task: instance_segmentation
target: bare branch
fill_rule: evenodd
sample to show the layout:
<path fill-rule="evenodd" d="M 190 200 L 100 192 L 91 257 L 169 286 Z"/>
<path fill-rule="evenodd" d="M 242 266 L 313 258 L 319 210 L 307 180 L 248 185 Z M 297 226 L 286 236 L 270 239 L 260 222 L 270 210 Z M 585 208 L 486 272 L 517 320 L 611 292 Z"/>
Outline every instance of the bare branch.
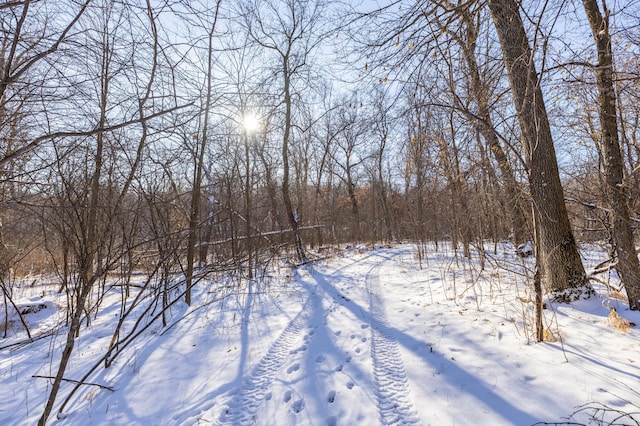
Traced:
<path fill-rule="evenodd" d="M 103 127 L 97 127 L 93 129 L 85 131 L 56 132 L 39 136 L 27 144 L 5 155 L 0 161 L 0 167 L 17 158 L 37 148 L 43 142 L 52 139 L 74 137 L 86 137 L 95 135 L 102 132 L 107 132 L 117 130 L 134 124 L 143 123 L 161 116 L 192 106 L 194 103 L 192 102 L 187 104 L 178 106 L 149 115 L 144 117 L 140 117 L 133 120 L 125 121 L 115 125 Z"/>

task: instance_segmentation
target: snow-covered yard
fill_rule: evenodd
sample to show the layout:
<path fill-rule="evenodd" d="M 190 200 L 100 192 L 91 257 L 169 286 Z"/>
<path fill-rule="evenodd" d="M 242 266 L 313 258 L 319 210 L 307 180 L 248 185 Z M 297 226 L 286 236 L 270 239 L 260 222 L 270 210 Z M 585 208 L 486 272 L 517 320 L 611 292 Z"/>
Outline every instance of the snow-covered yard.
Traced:
<path fill-rule="evenodd" d="M 597 286 L 598 296 L 569 305 L 548 303 L 544 316 L 550 342 L 534 343 L 532 294 L 521 263 L 510 246 L 499 246 L 496 254 L 490 253 L 483 271 L 478 261 L 456 257 L 449 246 L 428 246 L 421 270 L 412 244 L 392 247 L 350 248 L 327 259 L 294 270 L 287 268 L 230 292 L 230 281 L 203 282 L 196 286 L 193 306 L 175 305 L 168 325 L 153 324 L 107 368 L 97 368 L 52 424 L 67 425 L 180 425 L 184 424 L 333 425 L 417 424 L 430 425 L 526 425 L 541 422 L 566 422 L 573 413 L 572 424 L 607 424 L 624 413 L 617 424 L 640 422 L 640 331 L 633 327 L 623 334 L 608 317 L 613 307 L 625 319 L 640 325 L 640 313 L 628 311 L 626 303 L 608 295 L 606 286 Z M 54 376 L 66 334 L 63 327 L 57 333 L 25 345 L 14 345 L 27 338 L 15 316 L 8 337 L 0 341 L 0 425 L 35 424 L 43 410 L 51 380 L 34 376 Z M 118 319 L 121 297 L 114 287 L 91 326 L 83 329 L 65 377 L 77 381 L 105 352 Z M 57 299 L 55 285 L 40 284 L 20 290 L 19 306 L 44 304 L 44 309 L 25 315 L 34 337 L 64 321 L 63 300 Z M 591 267 L 603 258 L 603 251 L 584 249 L 585 264 Z M 73 385 L 64 383 L 56 410 Z"/>

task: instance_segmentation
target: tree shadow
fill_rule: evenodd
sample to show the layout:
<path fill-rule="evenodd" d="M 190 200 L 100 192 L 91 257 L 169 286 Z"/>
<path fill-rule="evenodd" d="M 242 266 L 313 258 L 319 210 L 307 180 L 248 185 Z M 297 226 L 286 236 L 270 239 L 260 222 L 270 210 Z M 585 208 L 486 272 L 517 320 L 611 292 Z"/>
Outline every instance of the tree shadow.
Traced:
<path fill-rule="evenodd" d="M 380 333 L 395 338 L 399 344 L 436 369 L 448 372 L 443 376 L 453 387 L 462 384 L 473 384 L 473 396 L 494 412 L 499 415 L 506 421 L 517 424 L 531 424 L 537 421 L 537 418 L 515 406 L 510 402 L 494 392 L 492 388 L 464 369 L 454 361 L 436 352 L 422 353 L 419 349 L 427 343 L 385 324 L 378 324 Z M 356 302 L 347 298 L 330 282 L 339 277 L 339 274 L 324 275 L 315 269 L 312 265 L 308 265 L 307 269 L 318 287 L 335 300 L 340 302 L 359 320 L 366 323 L 370 323 L 370 315 L 368 307 L 362 306 Z M 381 262 L 393 260 L 394 256 L 386 255 L 374 252 L 365 258 L 376 256 L 381 258 Z"/>

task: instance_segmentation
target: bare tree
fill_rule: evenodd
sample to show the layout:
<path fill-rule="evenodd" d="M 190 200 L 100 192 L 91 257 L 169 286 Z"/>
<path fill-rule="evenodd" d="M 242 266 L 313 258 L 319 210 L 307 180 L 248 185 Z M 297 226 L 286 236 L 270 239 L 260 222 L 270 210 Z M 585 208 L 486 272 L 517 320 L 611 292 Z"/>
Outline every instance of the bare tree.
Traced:
<path fill-rule="evenodd" d="M 514 0 L 489 0 L 488 4 L 500 41 L 524 144 L 535 220 L 537 227 L 538 246 L 541 255 L 543 278 L 551 290 L 562 291 L 579 288 L 587 284 L 585 273 L 569 221 L 559 174 L 553 140 L 533 56 L 520 14 L 518 3 Z M 579 293 L 567 295 L 569 299 L 577 297 Z"/>
<path fill-rule="evenodd" d="M 297 129 L 295 105 L 297 99 L 302 97 L 300 91 L 303 87 L 303 79 L 308 76 L 311 58 L 322 38 L 319 30 L 324 3 L 320 1 L 303 1 L 287 0 L 283 2 L 251 0 L 243 6 L 244 25 L 253 43 L 273 55 L 275 63 L 271 67 L 270 75 L 275 75 L 279 80 L 278 106 L 283 108 L 282 115 L 282 196 L 286 214 L 293 233 L 293 238 L 298 260 L 302 262 L 306 260 L 306 256 L 301 235 L 300 209 L 295 207 L 291 195 L 290 145 Z"/>
<path fill-rule="evenodd" d="M 456 104 L 464 114 L 475 122 L 491 153 L 497 164 L 504 182 L 504 190 L 509 221 L 511 226 L 513 242 L 517 245 L 524 243 L 530 235 L 527 229 L 527 217 L 524 206 L 524 197 L 516 180 L 512 165 L 501 143 L 491 115 L 491 89 L 489 83 L 482 76 L 476 50 L 482 18 L 482 8 L 473 10 L 469 4 L 462 4 L 457 10 L 460 20 L 460 30 L 454 30 L 452 24 L 438 23 L 442 31 L 447 33 L 460 47 L 463 60 L 467 68 L 465 77 L 469 80 L 469 94 L 476 106 L 477 112 L 473 113 L 461 105 L 456 97 Z"/>
<path fill-rule="evenodd" d="M 195 155 L 194 172 L 191 203 L 189 218 L 189 234 L 187 246 L 186 284 L 185 302 L 189 305 L 191 304 L 191 289 L 193 282 L 194 265 L 196 256 L 196 247 L 200 217 L 200 210 L 203 176 L 203 172 L 206 148 L 208 137 L 210 109 L 211 109 L 213 97 L 213 71 L 214 37 L 216 33 L 216 28 L 220 8 L 221 0 L 217 0 L 213 13 L 213 18 L 207 33 L 206 60 L 204 99 L 204 103 L 201 110 L 202 116 L 201 133 L 195 137 L 198 141 L 194 154 Z"/>
<path fill-rule="evenodd" d="M 385 227 L 384 238 L 388 243 L 394 240 L 394 229 L 388 198 L 388 190 L 385 177 L 384 178 L 385 170 L 384 164 L 390 143 L 393 120 L 387 94 L 382 89 L 375 92 L 373 99 L 373 110 L 371 119 L 374 137 L 378 142 L 376 151 L 374 155 L 375 161 L 375 177 L 376 191 L 379 198 Z"/>
<path fill-rule="evenodd" d="M 613 57 L 609 27 L 609 11 L 604 0 L 602 3 L 604 15 L 600 10 L 596 0 L 583 0 L 584 8 L 588 18 L 598 53 L 598 64 L 595 70 L 598 84 L 600 115 L 600 129 L 605 161 L 605 176 L 610 208 L 610 218 L 613 225 L 612 235 L 618 260 L 616 267 L 620 274 L 628 296 L 630 309 L 635 310 L 640 310 L 640 264 L 636 253 L 632 228 L 629 219 L 627 184 L 624 178 L 624 165 L 619 143 L 616 105 L 617 105 L 614 83 Z"/>
<path fill-rule="evenodd" d="M 65 26 L 59 28 L 55 26 L 53 31 L 49 30 L 43 34 L 38 31 L 29 31 L 30 23 L 40 19 L 50 19 L 31 13 L 32 0 L 7 5 L 9 10 L 4 12 L 2 22 L 3 32 L 9 36 L 0 43 L 0 116 L 3 120 L 2 127 L 7 123 L 5 114 L 12 109 L 12 105 L 27 100 L 20 95 L 30 96 L 29 84 L 35 83 L 31 80 L 31 73 L 40 67 L 68 41 L 71 32 L 84 14 L 92 0 L 86 0 L 78 10 L 73 10 Z M 47 133 L 35 136 L 30 135 L 19 145 L 12 140 L 0 154 L 0 167 L 5 164 L 35 149 L 43 142 L 51 139 L 52 135 Z M 36 83 L 43 86 L 44 80 Z"/>
<path fill-rule="evenodd" d="M 70 317 L 70 323 L 58 368 L 39 424 L 44 425 L 52 410 L 67 368 L 83 318 L 89 321 L 90 310 L 89 302 L 97 283 L 105 279 L 107 272 L 114 267 L 115 261 L 123 256 L 122 241 L 118 241 L 113 234 L 114 222 L 127 197 L 127 193 L 140 166 L 148 134 L 147 121 L 149 113 L 147 103 L 152 97 L 158 60 L 158 39 L 156 31 L 154 11 L 148 1 L 145 10 L 151 28 L 150 61 L 149 70 L 145 80 L 137 79 L 138 75 L 128 75 L 123 63 L 137 62 L 132 51 L 122 48 L 118 43 L 136 38 L 134 33 L 126 33 L 127 27 L 121 25 L 122 21 L 130 20 L 134 11 L 123 5 L 106 0 L 97 6 L 87 18 L 84 45 L 92 48 L 87 56 L 86 71 L 89 75 L 98 75 L 98 80 L 86 79 L 95 83 L 97 106 L 87 102 L 86 120 L 91 120 L 97 112 L 96 131 L 90 133 L 86 139 L 80 139 L 79 152 L 85 165 L 79 169 L 83 175 L 81 180 L 71 179 L 65 184 L 66 196 L 71 202 L 73 216 L 70 223 L 74 233 L 74 243 L 73 248 L 76 266 L 77 282 Z M 115 153 L 123 135 L 109 128 L 108 121 L 116 112 L 112 106 L 115 102 L 116 93 L 121 96 L 117 101 L 121 104 L 130 103 L 137 114 L 136 122 L 141 124 L 137 146 L 129 163 L 125 162 L 127 168 L 121 170 L 124 180 L 119 182 L 115 171 L 119 164 L 118 157 Z M 112 86 L 119 78 L 129 83 L 136 82 L 137 93 L 123 97 Z M 59 167 L 66 156 L 61 156 L 56 163 Z M 98 66 L 97 70 L 93 69 L 93 56 Z M 71 173 L 77 173 L 71 168 Z"/>
<path fill-rule="evenodd" d="M 350 225 L 352 241 L 357 241 L 361 239 L 359 206 L 358 199 L 356 195 L 358 170 L 369 157 L 368 149 L 368 128 L 365 120 L 359 112 L 364 105 L 354 94 L 352 97 L 343 99 L 336 109 L 337 116 L 334 122 L 331 137 L 334 147 L 329 151 L 333 161 L 337 166 L 339 172 L 337 176 L 342 180 L 350 203 L 351 218 Z"/>

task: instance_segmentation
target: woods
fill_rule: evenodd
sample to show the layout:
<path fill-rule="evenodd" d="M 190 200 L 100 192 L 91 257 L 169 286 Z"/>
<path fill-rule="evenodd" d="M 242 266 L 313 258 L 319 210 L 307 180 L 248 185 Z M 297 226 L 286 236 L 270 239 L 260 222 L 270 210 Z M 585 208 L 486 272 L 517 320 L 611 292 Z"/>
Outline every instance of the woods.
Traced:
<path fill-rule="evenodd" d="M 619 274 L 631 310 L 640 310 L 640 265 L 636 246 L 640 216 L 640 111 L 638 107 L 639 3 L 615 4 L 606 1 L 552 2 L 425 0 L 353 5 L 322 0 L 216 1 L 157 2 L 97 0 L 49 2 L 6 1 L 0 5 L 0 274 L 5 312 L 9 311 L 17 283 L 26 276 L 52 280 L 66 299 L 65 343 L 39 424 L 47 424 L 64 385 L 65 369 L 77 338 L 101 312 L 101 301 L 107 292 L 121 293 L 120 317 L 125 318 L 143 299 L 156 307 L 125 333 L 116 325 L 103 361 L 106 368 L 151 317 L 165 323 L 164 311 L 181 302 L 191 305 L 191 289 L 206 277 L 226 275 L 237 279 L 236 292 L 261 277 L 279 258 L 296 267 L 310 261 L 307 251 L 337 245 L 411 242 L 424 249 L 427 243 L 450 242 L 461 259 L 493 249 L 501 242 L 511 241 L 514 251 L 532 241 L 544 290 L 564 300 L 576 300 L 593 292 L 578 249 L 582 243 L 605 241 L 611 256 L 603 267 Z M 144 275 L 143 286 L 131 287 L 133 275 Z"/>

